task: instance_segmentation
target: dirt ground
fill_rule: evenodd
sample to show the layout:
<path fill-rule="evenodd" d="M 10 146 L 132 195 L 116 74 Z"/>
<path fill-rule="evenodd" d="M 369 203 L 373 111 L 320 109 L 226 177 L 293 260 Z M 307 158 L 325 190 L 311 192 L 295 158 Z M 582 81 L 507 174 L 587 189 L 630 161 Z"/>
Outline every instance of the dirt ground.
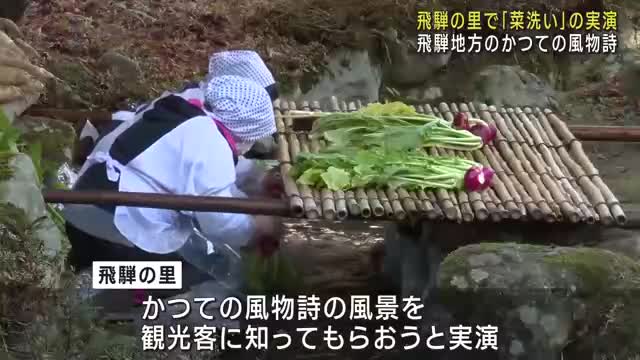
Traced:
<path fill-rule="evenodd" d="M 209 54 L 216 50 L 248 48 L 258 51 L 282 83 L 286 83 L 288 79 L 301 77 L 304 72 L 315 71 L 321 67 L 326 55 L 331 49 L 346 45 L 351 46 L 361 43 L 355 28 L 371 29 L 383 26 L 392 19 L 396 23 L 413 22 L 415 2 L 409 1 L 401 5 L 392 0 L 375 0 L 364 6 L 359 1 L 317 0 L 294 1 L 286 0 L 267 1 L 231 0 L 210 1 L 206 0 L 179 1 L 163 0 L 44 0 L 31 3 L 20 25 L 33 46 L 51 61 L 66 58 L 82 64 L 93 73 L 93 77 L 104 96 L 92 105 L 112 108 L 114 85 L 110 81 L 108 74 L 100 74 L 96 71 L 96 61 L 107 51 L 114 50 L 122 53 L 136 61 L 140 66 L 143 91 L 130 95 L 142 97 L 151 96 L 189 80 L 202 77 L 206 72 Z"/>

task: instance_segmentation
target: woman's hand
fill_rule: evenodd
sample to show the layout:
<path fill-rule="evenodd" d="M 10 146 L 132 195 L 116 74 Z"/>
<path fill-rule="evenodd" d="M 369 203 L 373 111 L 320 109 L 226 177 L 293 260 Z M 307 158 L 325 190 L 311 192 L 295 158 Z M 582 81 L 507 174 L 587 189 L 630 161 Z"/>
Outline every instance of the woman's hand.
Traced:
<path fill-rule="evenodd" d="M 253 241 L 251 242 L 251 246 L 256 249 L 261 256 L 266 257 L 270 256 L 278 250 L 280 245 L 280 241 L 284 233 L 283 225 L 281 219 L 277 217 L 265 216 L 255 216 L 255 231 Z"/>
<path fill-rule="evenodd" d="M 277 168 L 268 171 L 265 175 L 262 181 L 262 190 L 265 195 L 274 198 L 279 199 L 285 194 L 283 182 L 280 174 Z"/>

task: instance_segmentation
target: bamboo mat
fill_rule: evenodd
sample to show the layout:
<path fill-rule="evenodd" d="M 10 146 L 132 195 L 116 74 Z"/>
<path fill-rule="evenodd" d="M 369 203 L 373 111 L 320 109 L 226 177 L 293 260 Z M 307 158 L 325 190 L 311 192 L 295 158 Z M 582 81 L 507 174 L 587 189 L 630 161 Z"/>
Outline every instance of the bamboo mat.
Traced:
<path fill-rule="evenodd" d="M 355 111 L 364 105 L 360 103 L 344 103 L 333 97 L 331 109 L 321 109 L 318 102 L 293 102 L 279 99 L 274 103 L 280 148 L 279 157 L 282 175 L 292 211 L 296 216 L 314 219 L 376 218 L 403 219 L 409 214 L 434 221 L 441 220 L 460 222 L 513 220 L 576 223 L 622 224 L 627 221 L 622 207 L 583 150 L 581 143 L 573 136 L 564 122 L 550 110 L 535 108 L 500 108 L 485 105 L 461 104 L 418 105 L 415 109 L 421 113 L 435 114 L 451 122 L 456 112 L 463 111 L 474 117 L 496 125 L 499 133 L 493 143 L 473 152 L 461 152 L 435 148 L 429 149 L 431 154 L 462 156 L 492 168 L 496 173 L 492 187 L 482 193 L 474 192 L 438 190 L 413 192 L 404 190 L 358 189 L 344 192 L 310 188 L 296 183 L 289 175 L 292 164 L 299 152 L 317 152 L 324 145 L 316 140 L 310 141 L 307 132 L 293 132 L 292 125 L 295 120 L 288 110 L 335 111 Z"/>

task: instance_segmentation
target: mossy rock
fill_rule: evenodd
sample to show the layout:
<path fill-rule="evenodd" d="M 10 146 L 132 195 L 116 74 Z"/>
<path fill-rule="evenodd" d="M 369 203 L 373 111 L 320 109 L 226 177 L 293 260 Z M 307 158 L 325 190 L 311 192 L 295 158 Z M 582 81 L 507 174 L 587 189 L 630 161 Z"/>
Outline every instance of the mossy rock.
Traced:
<path fill-rule="evenodd" d="M 28 144 L 39 143 L 42 147 L 43 160 L 57 169 L 62 163 L 71 162 L 72 158 L 76 135 L 75 130 L 71 124 L 67 122 L 59 120 L 41 117 L 22 116 L 14 125 L 22 132 L 22 140 Z"/>
<path fill-rule="evenodd" d="M 56 103 L 68 106 L 89 101 L 98 100 L 102 92 L 100 85 L 91 69 L 79 61 L 75 61 L 69 58 L 57 57 L 52 59 L 46 64 L 45 68 L 57 77 L 63 81 L 59 84 L 56 82 L 52 83 L 52 87 L 48 92 L 47 96 L 53 96 Z"/>
<path fill-rule="evenodd" d="M 23 210 L 9 203 L 0 204 L 0 262 L 2 266 L 0 272 L 0 287 L 9 287 L 32 286 L 55 287 L 58 281 L 57 277 L 62 269 L 63 260 L 60 255 L 61 251 L 50 246 L 52 242 L 58 245 L 59 238 L 47 235 L 58 230 L 46 216 L 32 223 Z"/>
<path fill-rule="evenodd" d="M 143 357 L 139 347 L 140 340 L 136 337 L 118 334 L 107 331 L 103 329 L 97 329 L 92 335 L 84 351 L 88 358 L 93 359 L 127 360 L 142 359 Z"/>
<path fill-rule="evenodd" d="M 41 193 L 35 169 L 31 160 L 27 155 L 19 153 L 13 156 L 8 163 L 12 176 L 0 182 L 0 228 L 3 232 L 0 236 L 0 270 L 0 287 L 7 285 L 17 286 L 37 284 L 44 287 L 56 287 L 63 267 L 68 242 L 65 236 L 52 220 Z"/>
<path fill-rule="evenodd" d="M 614 354 L 621 359 L 640 352 L 640 341 L 636 335 L 640 330 L 640 300 L 633 295 L 640 287 L 640 264 L 628 257 L 604 250 L 591 248 L 552 247 L 510 243 L 506 244 L 487 243 L 462 247 L 449 255 L 442 263 L 438 280 L 440 300 L 456 317 L 459 322 L 475 324 L 491 324 L 500 327 L 501 354 L 512 359 L 524 358 L 532 359 L 571 353 L 579 358 L 593 354 Z"/>
<path fill-rule="evenodd" d="M 7 336 L 8 354 L 0 346 L 0 359 L 10 358 L 20 353 L 20 359 L 77 359 L 134 360 L 146 358 L 156 359 L 154 352 L 143 352 L 140 345 L 139 328 L 133 329 L 130 323 L 126 325 L 127 334 L 122 324 L 117 327 L 100 320 L 100 311 L 92 304 L 83 300 L 78 294 L 76 288 L 77 284 L 70 272 L 65 272 L 60 288 L 51 292 L 52 296 L 46 297 L 35 297 L 24 302 L 29 304 L 38 303 L 37 311 L 33 307 L 27 312 L 30 316 L 19 323 L 3 321 L 8 318 L 12 320 L 17 319 L 4 313 L 0 314 L 0 332 L 10 330 L 12 336 Z"/>

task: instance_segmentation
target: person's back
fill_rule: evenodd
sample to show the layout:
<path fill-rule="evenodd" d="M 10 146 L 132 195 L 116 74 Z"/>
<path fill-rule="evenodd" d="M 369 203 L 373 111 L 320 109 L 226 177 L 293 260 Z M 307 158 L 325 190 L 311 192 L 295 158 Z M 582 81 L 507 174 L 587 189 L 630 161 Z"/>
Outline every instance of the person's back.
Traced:
<path fill-rule="evenodd" d="M 235 142 L 241 145 L 275 133 L 275 125 L 270 99 L 264 88 L 248 80 L 227 76 L 213 79 L 207 97 L 212 111 L 208 113 L 178 96 L 166 96 L 157 101 L 138 118 L 123 122 L 100 140 L 82 168 L 75 190 L 101 190 L 209 196 L 243 196 L 235 187 Z M 65 217 L 74 236 L 70 236 L 76 260 L 91 257 L 91 261 L 104 260 L 110 254 L 81 254 L 90 246 L 82 242 L 100 242 L 123 243 L 122 239 L 147 253 L 170 254 L 179 250 L 193 233 L 193 220 L 197 221 L 203 233 L 214 242 L 223 238 L 225 242 L 239 247 L 247 242 L 255 229 L 254 218 L 245 214 L 196 213 L 147 208 L 74 205 L 65 208 Z"/>
<path fill-rule="evenodd" d="M 107 124 L 102 124 L 95 128 L 90 122 L 86 123 L 79 137 L 79 148 L 77 160 L 83 162 L 91 151 L 98 139 L 118 126 L 123 122 L 138 118 L 141 113 L 151 108 L 154 102 L 170 95 L 179 96 L 204 109 L 205 105 L 205 95 L 209 81 L 212 77 L 229 76 L 237 76 L 251 80 L 265 88 L 273 102 L 278 98 L 278 86 L 273 76 L 264 62 L 255 51 L 247 50 L 218 51 L 211 55 L 209 63 L 209 73 L 206 80 L 186 83 L 178 92 L 165 91 L 158 99 L 138 105 L 131 111 L 117 111 L 112 116 L 112 121 Z M 270 138 L 272 143 L 275 138 Z"/>

